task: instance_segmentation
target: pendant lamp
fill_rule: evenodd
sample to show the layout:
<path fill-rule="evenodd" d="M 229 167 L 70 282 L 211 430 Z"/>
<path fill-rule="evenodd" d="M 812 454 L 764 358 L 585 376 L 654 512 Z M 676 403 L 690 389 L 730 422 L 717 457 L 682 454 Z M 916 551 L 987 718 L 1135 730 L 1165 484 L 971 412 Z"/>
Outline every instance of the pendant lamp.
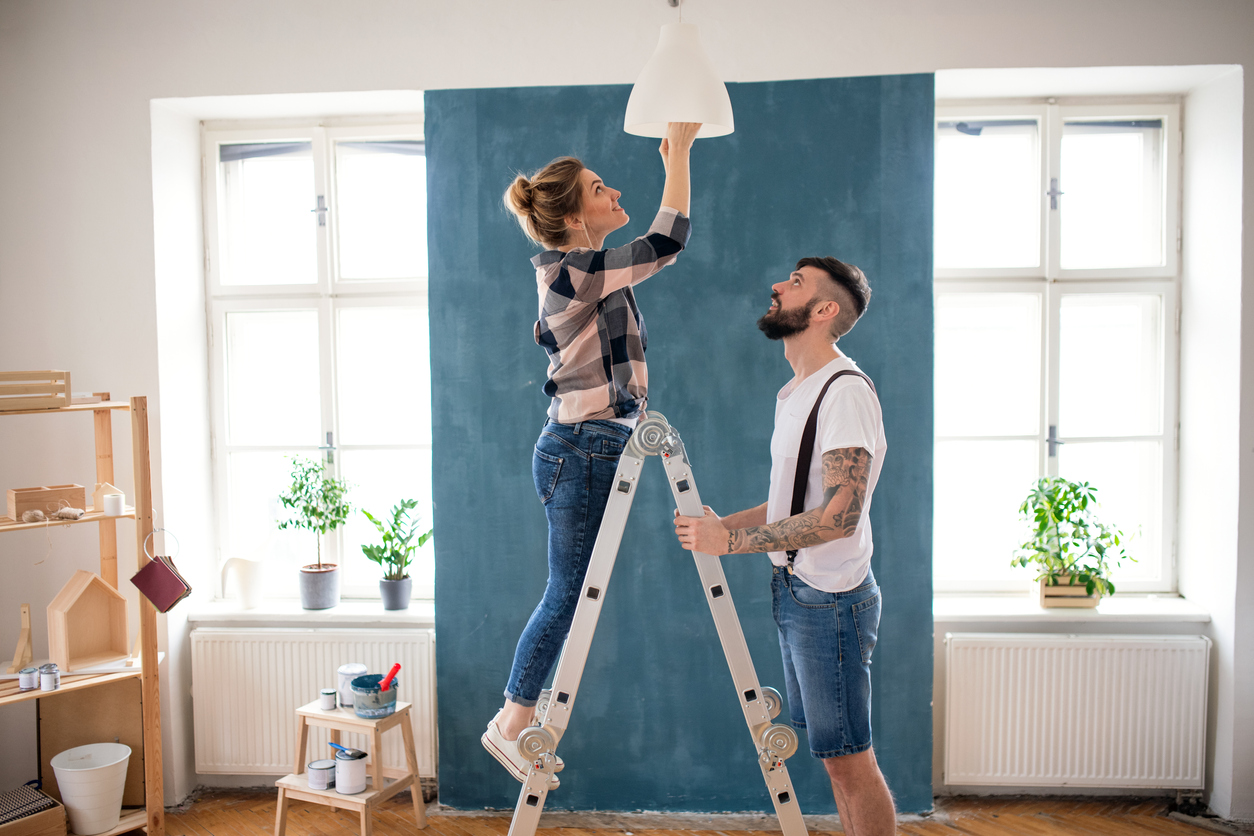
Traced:
<path fill-rule="evenodd" d="M 734 123 L 730 99 L 725 85 L 716 72 L 701 44 L 698 28 L 695 24 L 684 23 L 663 24 L 656 50 L 641 72 L 631 92 L 625 113 L 624 130 L 633 135 L 661 138 L 665 136 L 668 122 L 698 122 L 703 124 L 697 138 L 722 136 L 734 132 Z"/>

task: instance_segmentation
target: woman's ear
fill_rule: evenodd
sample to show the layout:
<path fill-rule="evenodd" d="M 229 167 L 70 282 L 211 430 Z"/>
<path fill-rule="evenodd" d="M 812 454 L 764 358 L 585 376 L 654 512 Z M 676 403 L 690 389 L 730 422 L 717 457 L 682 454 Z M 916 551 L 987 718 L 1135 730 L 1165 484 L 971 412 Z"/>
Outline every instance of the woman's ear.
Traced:
<path fill-rule="evenodd" d="M 583 223 L 581 218 L 573 215 L 568 215 L 565 220 L 567 227 L 574 230 L 583 230 Z"/>

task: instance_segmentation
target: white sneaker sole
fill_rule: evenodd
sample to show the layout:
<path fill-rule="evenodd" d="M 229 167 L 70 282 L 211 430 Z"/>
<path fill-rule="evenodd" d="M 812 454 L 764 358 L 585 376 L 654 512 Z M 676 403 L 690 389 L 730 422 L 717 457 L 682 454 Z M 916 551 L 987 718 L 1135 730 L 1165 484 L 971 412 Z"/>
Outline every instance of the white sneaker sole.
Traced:
<path fill-rule="evenodd" d="M 495 719 L 489 723 L 488 729 L 481 737 L 481 742 L 486 751 L 491 755 L 517 780 L 525 784 L 530 764 L 526 770 L 517 763 L 505 747 L 510 747 L 517 754 L 517 746 L 515 741 L 506 741 L 496 726 Z M 548 790 L 552 791 L 560 787 L 560 779 L 555 775 L 550 775 L 548 779 Z"/>

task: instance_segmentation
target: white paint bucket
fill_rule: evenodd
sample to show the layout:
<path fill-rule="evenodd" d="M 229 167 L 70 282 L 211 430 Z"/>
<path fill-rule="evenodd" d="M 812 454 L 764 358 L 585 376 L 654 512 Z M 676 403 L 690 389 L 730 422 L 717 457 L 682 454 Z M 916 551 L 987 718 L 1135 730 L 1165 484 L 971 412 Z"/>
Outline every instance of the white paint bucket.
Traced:
<path fill-rule="evenodd" d="M 366 753 L 359 750 L 352 750 L 352 753 L 337 750 L 335 757 L 335 790 L 341 794 L 356 794 L 362 792 L 366 789 Z"/>
<path fill-rule="evenodd" d="M 119 821 L 128 762 L 131 752 L 130 747 L 119 743 L 98 743 L 73 748 L 57 754 L 51 761 L 61 795 L 69 817 L 70 830 L 79 836 L 91 836 L 114 828 Z"/>
<path fill-rule="evenodd" d="M 366 665 L 358 663 L 347 663 L 340 666 L 337 671 L 338 681 L 339 706 L 350 708 L 354 706 L 354 695 L 351 688 L 352 679 L 367 673 Z"/>
<path fill-rule="evenodd" d="M 334 760 L 327 759 L 313 761 L 307 765 L 308 781 L 310 789 L 326 790 L 335 786 L 334 778 L 336 766 Z"/>

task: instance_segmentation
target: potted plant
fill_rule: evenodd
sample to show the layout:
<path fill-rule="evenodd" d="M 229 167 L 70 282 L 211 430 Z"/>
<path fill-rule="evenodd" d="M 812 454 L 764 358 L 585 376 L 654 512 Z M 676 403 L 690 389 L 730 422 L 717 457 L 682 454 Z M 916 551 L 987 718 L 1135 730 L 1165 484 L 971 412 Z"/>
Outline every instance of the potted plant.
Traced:
<path fill-rule="evenodd" d="M 1020 507 L 1020 515 L 1033 525 L 1032 535 L 1020 548 L 1011 564 L 1024 567 L 1034 563 L 1038 571 L 1036 579 L 1039 584 L 1041 607 L 1095 607 L 1101 597 L 1113 594 L 1116 588 L 1110 579 L 1112 567 L 1128 556 L 1121 544 L 1125 537 L 1119 530 L 1098 520 L 1095 514 L 1097 489 L 1086 482 L 1075 482 L 1059 477 L 1040 478 Z"/>
<path fill-rule="evenodd" d="M 306 609 L 326 609 L 339 604 L 339 579 L 338 565 L 321 562 L 321 537 L 345 523 L 352 507 L 345 498 L 349 488 L 347 481 L 334 478 L 323 463 L 301 457 L 294 457 L 291 475 L 292 483 L 279 498 L 281 504 L 292 512 L 291 516 L 277 524 L 280 529 L 296 528 L 314 532 L 317 545 L 317 563 L 302 566 L 300 572 L 300 591 L 302 607 Z"/>
<path fill-rule="evenodd" d="M 380 592 L 385 610 L 400 610 L 408 607 L 412 589 L 412 581 L 407 571 L 414 552 L 428 542 L 434 534 L 432 528 L 421 534 L 417 533 L 421 520 L 411 512 L 418 505 L 417 500 L 405 499 L 391 509 L 391 518 L 382 520 L 362 509 L 363 513 L 381 534 L 382 544 L 362 545 L 362 551 L 367 557 L 385 569 L 385 575 L 380 581 Z"/>

